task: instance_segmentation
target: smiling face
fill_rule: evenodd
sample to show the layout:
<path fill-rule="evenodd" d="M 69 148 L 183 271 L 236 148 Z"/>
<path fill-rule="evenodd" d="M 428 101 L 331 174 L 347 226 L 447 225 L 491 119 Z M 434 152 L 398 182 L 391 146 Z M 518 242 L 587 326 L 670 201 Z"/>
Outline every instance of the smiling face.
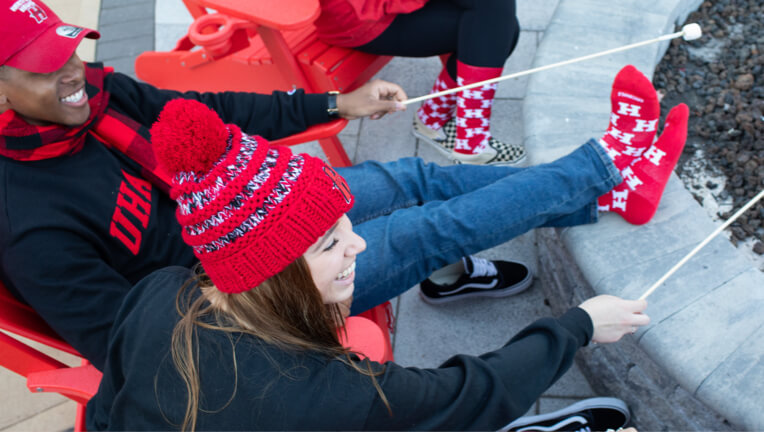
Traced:
<path fill-rule="evenodd" d="M 85 90 L 85 69 L 83 63 L 75 53 L 61 68 L 53 72 L 44 74 L 30 72 L 8 66 L 4 66 L 0 79 L 0 114 L 10 109 L 14 111 L 32 125 L 42 125 L 59 124 L 69 126 L 78 126 L 84 124 L 90 114 L 90 108 Z"/>
<path fill-rule="evenodd" d="M 307 252 L 303 255 L 308 265 L 314 282 L 320 293 L 325 304 L 333 304 L 347 301 L 352 297 L 354 289 L 355 270 L 356 256 L 366 249 L 366 243 L 362 238 L 353 232 L 352 224 L 347 216 L 343 215 L 335 225 L 328 230 L 326 234 L 310 247 Z"/>

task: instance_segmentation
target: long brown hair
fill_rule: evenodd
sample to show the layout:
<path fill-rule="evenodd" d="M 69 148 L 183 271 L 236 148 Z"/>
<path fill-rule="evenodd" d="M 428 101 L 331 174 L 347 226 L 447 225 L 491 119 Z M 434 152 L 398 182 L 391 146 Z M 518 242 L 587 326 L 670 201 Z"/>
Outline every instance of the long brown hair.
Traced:
<path fill-rule="evenodd" d="M 337 329 L 343 319 L 338 304 L 325 305 L 314 283 L 305 259 L 300 257 L 279 273 L 254 288 L 242 293 L 228 294 L 217 290 L 199 264 L 194 270 L 195 276 L 180 289 L 176 299 L 176 307 L 181 318 L 173 330 L 171 352 L 174 364 L 185 384 L 188 395 L 186 410 L 180 430 L 195 430 L 198 415 L 201 392 L 199 374 L 199 351 L 197 333 L 198 327 L 234 334 L 249 334 L 281 349 L 311 351 L 342 360 L 361 373 L 370 377 L 373 384 L 391 415 L 390 406 L 376 378 L 383 370 L 373 370 L 370 362 L 366 361 L 364 368 L 350 358 L 351 352 L 340 344 Z M 234 349 L 233 366 L 237 368 Z M 233 399 L 236 389 L 236 385 L 229 401 Z M 197 290 L 201 290 L 201 295 L 197 295 Z"/>

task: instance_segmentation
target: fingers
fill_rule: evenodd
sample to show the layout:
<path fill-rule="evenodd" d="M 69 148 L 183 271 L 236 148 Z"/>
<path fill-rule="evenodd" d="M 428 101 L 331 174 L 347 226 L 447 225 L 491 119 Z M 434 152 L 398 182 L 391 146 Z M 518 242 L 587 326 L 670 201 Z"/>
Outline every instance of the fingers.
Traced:
<path fill-rule="evenodd" d="M 376 89 L 381 100 L 388 100 L 401 102 L 407 99 L 407 96 L 405 92 L 399 85 L 385 81 L 381 80 L 373 80 L 370 84 Z"/>
<path fill-rule="evenodd" d="M 337 103 L 340 114 L 342 117 L 350 120 L 361 117 L 368 116 L 373 119 L 382 118 L 385 114 L 404 110 L 407 108 L 400 102 L 406 99 L 406 95 L 402 88 L 396 84 L 380 80 L 375 80 L 366 84 L 352 92 L 339 95 L 337 99 Z"/>
<path fill-rule="evenodd" d="M 647 307 L 647 301 L 643 299 L 641 300 L 628 300 L 622 299 L 625 311 L 632 313 L 627 316 L 625 324 L 636 328 L 648 325 L 650 322 L 650 317 L 643 313 Z"/>
<path fill-rule="evenodd" d="M 623 301 L 624 308 L 631 312 L 635 314 L 640 314 L 644 312 L 647 308 L 647 301 L 643 299 L 637 300 L 633 300 L 619 299 Z"/>
<path fill-rule="evenodd" d="M 627 300 L 607 295 L 601 295 L 588 300 L 579 306 L 588 313 L 592 321 L 594 332 L 592 340 L 599 343 L 606 343 L 618 341 L 626 334 L 633 333 L 640 327 L 649 324 L 650 320 L 644 312 L 647 306 L 647 302 L 643 300 Z"/>
<path fill-rule="evenodd" d="M 648 315 L 642 314 L 634 314 L 632 317 L 632 325 L 638 327 L 649 325 L 650 321 L 651 321 Z"/>

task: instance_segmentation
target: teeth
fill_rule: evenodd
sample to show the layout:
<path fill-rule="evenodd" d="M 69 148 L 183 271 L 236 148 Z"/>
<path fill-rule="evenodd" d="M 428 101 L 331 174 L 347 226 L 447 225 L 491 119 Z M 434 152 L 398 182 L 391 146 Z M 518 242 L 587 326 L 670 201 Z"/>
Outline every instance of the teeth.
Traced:
<path fill-rule="evenodd" d="M 354 272 L 356 265 L 355 260 L 347 269 L 337 275 L 336 280 L 341 280 L 345 279 L 351 274 Z"/>
<path fill-rule="evenodd" d="M 83 98 L 84 94 L 84 88 L 83 88 L 71 95 L 64 98 L 61 98 L 61 101 L 69 103 L 75 103 L 79 101 Z"/>

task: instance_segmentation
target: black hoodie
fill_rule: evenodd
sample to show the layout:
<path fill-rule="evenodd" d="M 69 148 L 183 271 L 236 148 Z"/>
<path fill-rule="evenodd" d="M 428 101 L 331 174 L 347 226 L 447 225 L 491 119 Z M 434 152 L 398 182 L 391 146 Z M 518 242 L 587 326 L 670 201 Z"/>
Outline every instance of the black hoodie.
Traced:
<path fill-rule="evenodd" d="M 480 356 L 456 355 L 436 369 L 405 368 L 392 362 L 386 362 L 384 372 L 377 377 L 392 410 L 392 417 L 368 377 L 341 361 L 310 352 L 289 352 L 278 348 L 250 335 L 200 329 L 198 335 L 198 368 L 201 379 L 201 407 L 195 430 L 497 430 L 523 414 L 569 368 L 578 349 L 589 341 L 593 332 L 590 316 L 580 308 L 573 308 L 558 319 L 544 318 L 523 329 L 503 347 Z M 87 406 L 87 429 L 92 430 L 177 430 L 185 413 L 187 397 L 186 388 L 175 368 L 170 352 L 171 333 L 179 317 L 174 305 L 177 291 L 191 276 L 190 270 L 174 267 L 154 272 L 132 289 L 118 315 L 110 339 L 109 354 L 99 391 Z"/>
<path fill-rule="evenodd" d="M 108 334 L 124 296 L 135 283 L 153 271 L 169 265 L 192 266 L 196 261 L 190 249 L 183 243 L 174 213 L 176 203 L 141 176 L 141 167 L 123 154 L 109 149 L 89 134 L 84 147 L 73 155 L 35 161 L 18 161 L 0 156 L 0 199 L 3 215 L 0 219 L 0 276 L 9 290 L 34 308 L 53 329 L 99 369 L 104 367 Z M 179 97 L 199 100 L 217 111 L 225 122 L 237 124 L 247 133 L 260 135 L 268 139 L 276 139 L 299 132 L 314 124 L 328 121 L 326 94 L 307 95 L 302 91 L 264 95 L 245 93 L 183 93 L 161 90 L 116 73 L 107 76 L 104 86 L 111 93 L 108 107 L 131 118 L 143 126 L 138 132 L 148 139 L 148 131 L 167 101 Z"/>

